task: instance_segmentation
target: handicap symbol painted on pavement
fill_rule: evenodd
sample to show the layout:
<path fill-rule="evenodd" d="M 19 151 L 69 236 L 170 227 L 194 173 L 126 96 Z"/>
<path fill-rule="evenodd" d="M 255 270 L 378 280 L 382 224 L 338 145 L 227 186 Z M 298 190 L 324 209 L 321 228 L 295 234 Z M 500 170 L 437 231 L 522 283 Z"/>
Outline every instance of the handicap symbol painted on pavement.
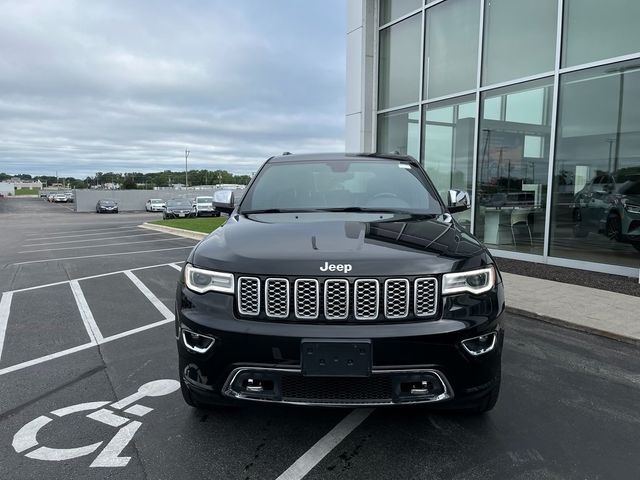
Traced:
<path fill-rule="evenodd" d="M 92 411 L 86 417 L 113 427 L 120 427 L 117 432 L 99 453 L 90 466 L 95 467 L 125 467 L 131 458 L 119 456 L 143 423 L 124 417 L 105 407 L 110 401 L 97 401 L 78 404 L 58 409 L 50 412 L 54 418 L 44 415 L 38 417 L 24 425 L 14 436 L 12 446 L 18 454 L 37 447 L 24 455 L 29 458 L 50 461 L 60 461 L 72 459 L 91 454 L 100 448 L 104 441 L 76 448 L 51 448 L 39 445 L 36 437 L 40 429 L 56 418 L 79 412 Z M 135 403 L 145 397 L 155 397 L 169 394 L 181 388 L 177 380 L 164 379 L 145 383 L 134 393 L 117 402 L 110 404 L 109 408 L 117 411 L 127 408 L 124 413 L 138 417 L 142 417 L 154 409 Z"/>

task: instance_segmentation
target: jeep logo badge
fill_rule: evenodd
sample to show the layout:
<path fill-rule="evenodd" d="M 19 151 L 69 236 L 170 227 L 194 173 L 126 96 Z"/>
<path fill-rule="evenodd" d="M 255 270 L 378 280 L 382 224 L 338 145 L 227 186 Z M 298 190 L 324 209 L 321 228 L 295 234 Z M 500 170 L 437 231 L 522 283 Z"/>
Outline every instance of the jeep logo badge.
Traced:
<path fill-rule="evenodd" d="M 325 262 L 323 266 L 320 267 L 320 270 L 324 272 L 329 271 L 333 272 L 334 271 L 349 273 L 352 269 L 353 268 L 351 264 L 331 264 L 327 262 Z"/>

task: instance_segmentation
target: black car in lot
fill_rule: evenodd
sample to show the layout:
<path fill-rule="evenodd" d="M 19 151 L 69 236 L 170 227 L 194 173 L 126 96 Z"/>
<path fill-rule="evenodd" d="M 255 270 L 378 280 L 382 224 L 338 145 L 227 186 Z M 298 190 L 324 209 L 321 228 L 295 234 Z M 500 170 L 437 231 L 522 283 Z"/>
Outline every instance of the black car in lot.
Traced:
<path fill-rule="evenodd" d="M 118 204 L 114 200 L 106 199 L 102 199 L 97 202 L 96 207 L 96 213 L 118 213 Z"/>
<path fill-rule="evenodd" d="M 196 214 L 195 210 L 191 201 L 187 199 L 172 199 L 167 201 L 166 206 L 163 211 L 163 219 L 176 218 L 187 218 L 194 217 Z"/>
<path fill-rule="evenodd" d="M 501 319 L 505 306 L 502 279 L 489 250 L 459 225 L 451 214 L 468 208 L 468 194 L 451 190 L 446 206 L 422 168 L 411 156 L 343 155 L 286 155 L 270 158 L 255 176 L 238 206 L 228 192 L 216 192 L 215 205 L 230 212 L 228 221 L 198 244 L 189 255 L 177 287 L 175 324 L 179 357 L 179 375 L 185 401 L 192 406 L 207 406 L 250 401 L 305 405 L 337 406 L 426 404 L 436 407 L 481 413 L 494 407 L 500 390 L 503 331 Z"/>

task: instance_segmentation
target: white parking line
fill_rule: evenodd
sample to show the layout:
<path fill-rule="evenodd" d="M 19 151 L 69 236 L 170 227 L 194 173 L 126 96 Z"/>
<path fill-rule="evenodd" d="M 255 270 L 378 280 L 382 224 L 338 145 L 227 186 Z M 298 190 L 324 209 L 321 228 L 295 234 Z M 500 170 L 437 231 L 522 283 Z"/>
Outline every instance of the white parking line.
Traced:
<path fill-rule="evenodd" d="M 113 256 L 128 255 L 140 254 L 158 252 L 175 250 L 184 249 L 192 249 L 195 245 L 180 247 L 173 247 L 162 249 L 156 249 L 139 251 L 101 254 L 79 256 L 37 260 L 18 262 L 10 265 L 14 266 L 58 261 L 71 260 L 93 258 Z"/>
<path fill-rule="evenodd" d="M 74 280 L 80 281 L 114 275 L 121 274 L 128 270 L 131 271 L 137 271 L 142 270 L 162 267 L 169 266 L 176 268 L 174 265 L 178 263 L 184 263 L 182 262 L 173 262 L 171 263 L 165 263 L 133 268 L 125 270 L 110 272 L 77 278 Z M 66 280 L 57 282 L 18 289 L 9 291 L 4 293 L 13 293 L 22 292 L 70 283 L 73 280 Z M 180 270 L 182 268 L 176 267 Z"/>
<path fill-rule="evenodd" d="M 62 357 L 99 345 L 91 342 L 68 349 L 31 360 L 7 367 L 0 369 L 0 376 L 49 361 L 55 359 Z M 163 320 L 127 331 L 104 338 L 99 344 L 103 344 L 141 332 L 147 330 L 166 324 L 173 321 L 173 318 Z"/>
<path fill-rule="evenodd" d="M 162 232 L 158 232 L 156 233 L 135 234 L 119 236 L 111 237 L 101 237 L 97 239 L 93 238 L 80 240 L 68 240 L 61 242 L 49 242 L 23 245 L 23 247 L 31 247 L 52 245 L 56 245 L 87 242 L 92 242 L 106 240 L 111 240 L 125 238 L 144 236 L 157 235 L 162 235 Z"/>
<path fill-rule="evenodd" d="M 13 294 L 11 292 L 7 292 L 2 294 L 0 301 L 0 360 L 2 355 L 4 341 L 7 327 L 10 310 L 11 303 Z"/>
<path fill-rule="evenodd" d="M 62 232 L 53 232 L 52 235 L 59 233 L 69 234 L 72 233 L 101 232 L 99 231 L 111 231 L 121 229 L 131 228 L 138 223 L 133 223 L 130 225 L 113 227 L 98 229 L 94 229 L 76 230 L 74 231 L 70 230 L 66 230 Z M 42 236 L 42 231 L 41 232 L 25 234 L 31 236 Z M 56 224 L 57 226 L 70 225 L 76 225 L 74 224 Z"/>
<path fill-rule="evenodd" d="M 54 235 L 42 237 L 42 233 L 34 234 L 27 234 L 29 235 L 41 237 L 42 238 L 31 238 L 26 241 L 30 241 L 48 239 L 73 238 L 88 236 L 104 235 L 107 233 L 103 231 L 104 232 L 92 233 L 81 234 L 67 235 Z M 110 231 L 119 230 L 113 233 L 131 232 L 138 231 L 140 229 L 136 227 L 132 228 L 127 227 L 126 229 L 107 229 Z M 62 233 L 67 233 L 66 231 Z"/>
<path fill-rule="evenodd" d="M 77 305 L 84 325 L 92 343 L 99 343 L 104 339 L 96 323 L 92 313 L 80 286 L 78 280 L 73 280 L 69 283 Z"/>
<path fill-rule="evenodd" d="M 169 264 L 169 266 L 181 272 L 182 271 L 182 267 L 178 266 L 176 263 L 173 263 Z"/>
<path fill-rule="evenodd" d="M 165 319 L 169 319 L 173 318 L 173 312 L 169 309 L 150 291 L 148 287 L 141 282 L 130 270 L 123 272 L 134 284 L 141 292 L 155 307 L 165 318 Z"/>
<path fill-rule="evenodd" d="M 304 454 L 299 459 L 277 478 L 277 480 L 300 480 L 306 475 L 343 440 L 369 416 L 375 410 L 370 408 L 354 410 L 348 415 Z"/>
<path fill-rule="evenodd" d="M 107 244 L 97 245 L 77 246 L 67 247 L 40 249 L 35 250 L 19 251 L 18 254 L 43 252 L 54 251 L 69 250 L 76 249 L 99 248 L 117 246 L 138 244 L 145 243 L 159 242 L 170 241 L 178 241 L 183 240 L 180 238 L 173 237 L 171 238 L 157 239 L 140 241 L 128 242 L 123 242 Z"/>

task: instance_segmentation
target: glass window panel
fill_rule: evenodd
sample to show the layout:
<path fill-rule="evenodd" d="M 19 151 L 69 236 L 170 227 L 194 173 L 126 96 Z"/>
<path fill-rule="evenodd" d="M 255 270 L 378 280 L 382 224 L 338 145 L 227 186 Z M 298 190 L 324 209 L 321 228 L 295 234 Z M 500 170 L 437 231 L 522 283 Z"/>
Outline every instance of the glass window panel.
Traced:
<path fill-rule="evenodd" d="M 554 69 L 557 18 L 558 12 L 557 0 L 534 1 L 530 0 L 487 0 L 485 6 L 485 14 L 482 85 L 489 85 L 550 71 Z"/>
<path fill-rule="evenodd" d="M 640 0 L 564 0 L 563 66 L 571 66 L 640 51 L 640 29 L 637 22 L 640 17 Z"/>
<path fill-rule="evenodd" d="M 551 107 L 552 79 L 544 79 L 482 93 L 480 134 L 478 149 L 477 202 L 475 232 L 489 247 L 535 254 L 543 254 L 544 231 L 551 123 Z M 495 99 L 500 99 L 497 108 Z M 507 108 L 499 108 L 503 103 Z"/>
<path fill-rule="evenodd" d="M 413 109 L 407 109 L 378 115 L 377 148 L 378 153 L 394 153 L 402 155 L 409 155 L 418 159 L 419 149 L 419 113 L 417 107 Z"/>
<path fill-rule="evenodd" d="M 420 0 L 380 0 L 380 25 L 383 25 L 392 21 L 421 7 L 422 5 Z"/>
<path fill-rule="evenodd" d="M 550 255 L 587 261 L 627 266 L 637 268 L 640 255 L 640 61 L 605 66 L 563 75 L 560 82 L 554 179 L 550 250 Z"/>
<path fill-rule="evenodd" d="M 384 109 L 416 102 L 419 100 L 420 65 L 420 40 L 421 34 L 420 23 L 421 15 L 419 14 L 385 29 L 380 32 L 379 81 L 379 109 Z"/>
<path fill-rule="evenodd" d="M 430 104 L 426 107 L 424 114 L 423 130 L 424 134 L 422 161 L 430 177 L 439 193 L 446 199 L 445 193 L 450 189 L 462 190 L 471 193 L 472 187 L 474 135 L 476 103 L 473 97 L 466 97 L 449 101 Z M 461 224 L 469 228 L 470 224 L 470 210 L 454 214 Z"/>
<path fill-rule="evenodd" d="M 429 98 L 434 98 L 476 88 L 480 7 L 480 0 L 457 0 L 453 2 L 445 2 L 432 7 L 427 11 L 425 48 L 425 62 L 424 97 Z"/>

